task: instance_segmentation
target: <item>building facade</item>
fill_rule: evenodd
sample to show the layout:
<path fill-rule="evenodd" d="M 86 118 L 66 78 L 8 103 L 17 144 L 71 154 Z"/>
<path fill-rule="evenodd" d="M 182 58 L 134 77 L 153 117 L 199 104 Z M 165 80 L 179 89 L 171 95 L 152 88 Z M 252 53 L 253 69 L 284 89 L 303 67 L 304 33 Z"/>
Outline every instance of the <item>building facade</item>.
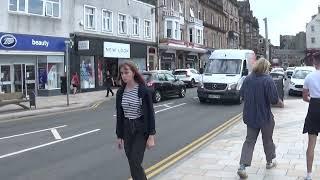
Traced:
<path fill-rule="evenodd" d="M 89 1 L 85 0 L 77 0 L 72 8 L 74 19 L 72 25 L 72 32 L 70 36 L 74 44 L 71 53 L 71 73 L 76 72 L 80 75 L 80 81 L 82 91 L 89 91 L 99 89 L 105 89 L 106 83 L 106 74 L 108 70 L 115 80 L 119 74 L 118 68 L 121 63 L 128 60 L 133 61 L 141 71 L 152 69 L 156 69 L 158 65 L 156 45 L 155 22 L 155 6 L 136 0 L 118 0 L 116 4 L 111 0 L 93 0 Z"/>
<path fill-rule="evenodd" d="M 201 20 L 202 14 L 201 8 L 198 0 L 183 1 L 181 0 L 160 0 L 158 5 L 159 9 L 158 15 L 159 27 L 159 43 L 160 69 L 170 70 L 182 68 L 194 68 L 199 69 L 204 63 L 200 60 L 201 56 L 207 52 L 204 46 L 203 29 L 204 31 L 203 21 Z"/>
<path fill-rule="evenodd" d="M 299 50 L 305 50 L 306 48 L 306 33 L 304 32 L 300 32 L 294 36 L 290 35 L 280 35 L 280 49 L 284 49 Z"/>
<path fill-rule="evenodd" d="M 311 20 L 306 26 L 306 47 L 307 45 L 306 54 L 306 58 L 304 59 L 304 63 L 308 65 L 312 65 L 313 61 L 312 57 L 311 55 L 316 52 L 319 52 L 320 50 L 320 5 L 318 8 L 318 12 L 316 15 L 312 16 Z"/>
<path fill-rule="evenodd" d="M 239 26 L 240 22 L 239 13 L 239 6 L 237 2 L 237 0 L 222 0 L 223 2 L 223 8 L 225 15 L 226 13 L 226 18 L 224 23 L 227 30 L 227 35 L 226 33 L 227 39 L 227 47 L 230 49 L 238 49 L 240 46 L 240 30 Z"/>
<path fill-rule="evenodd" d="M 238 1 L 239 6 L 240 26 L 240 48 L 245 49 L 256 50 L 258 49 L 259 39 L 259 24 L 257 18 L 253 16 L 253 13 L 251 9 L 249 0 L 245 0 L 247 1 Z"/>
<path fill-rule="evenodd" d="M 72 23 L 71 19 L 66 17 L 73 17 L 73 12 L 69 10 L 72 5 L 72 1 L 52 0 L 3 0 L 0 9 L 0 73 L 1 77 L 0 88 L 0 93 L 23 92 L 27 97 L 29 93 L 34 92 L 39 95 L 55 94 L 60 93 L 60 77 L 65 75 L 64 60 L 65 42 L 69 37 L 69 30 Z"/>

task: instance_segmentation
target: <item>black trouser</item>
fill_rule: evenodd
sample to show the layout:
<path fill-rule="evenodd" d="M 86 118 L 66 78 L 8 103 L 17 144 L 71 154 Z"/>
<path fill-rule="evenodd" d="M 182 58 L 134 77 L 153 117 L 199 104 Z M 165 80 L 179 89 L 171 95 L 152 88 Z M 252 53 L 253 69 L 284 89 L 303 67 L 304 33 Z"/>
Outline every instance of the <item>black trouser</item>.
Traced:
<path fill-rule="evenodd" d="M 146 147 L 147 138 L 149 138 L 144 134 L 143 127 L 143 122 L 139 119 L 133 120 L 125 119 L 124 143 L 124 147 L 127 158 L 129 163 L 131 175 L 133 179 L 134 180 L 147 180 L 146 175 L 142 166 L 142 164 Z"/>
<path fill-rule="evenodd" d="M 111 86 L 107 86 L 107 96 L 106 94 L 107 98 L 109 95 L 109 93 L 110 91 L 113 97 L 114 93 L 111 88 Z"/>

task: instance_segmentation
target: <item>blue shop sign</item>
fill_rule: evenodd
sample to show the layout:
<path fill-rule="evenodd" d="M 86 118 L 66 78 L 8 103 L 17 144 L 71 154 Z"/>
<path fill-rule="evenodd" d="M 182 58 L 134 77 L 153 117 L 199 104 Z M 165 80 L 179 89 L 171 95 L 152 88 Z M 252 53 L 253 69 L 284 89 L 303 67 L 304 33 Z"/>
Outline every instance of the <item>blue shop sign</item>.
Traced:
<path fill-rule="evenodd" d="M 39 51 L 60 52 L 64 52 L 65 50 L 65 42 L 66 38 L 58 37 L 41 36 L 33 35 L 16 34 L 12 33 L 6 33 L 0 32 L 0 50 L 11 50 L 32 51 Z"/>

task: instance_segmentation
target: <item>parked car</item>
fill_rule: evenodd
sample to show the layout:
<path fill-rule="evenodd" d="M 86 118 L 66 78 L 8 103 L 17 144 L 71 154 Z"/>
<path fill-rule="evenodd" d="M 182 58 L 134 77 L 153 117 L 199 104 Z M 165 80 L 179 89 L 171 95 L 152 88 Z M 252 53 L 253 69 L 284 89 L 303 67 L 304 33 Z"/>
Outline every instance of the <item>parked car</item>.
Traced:
<path fill-rule="evenodd" d="M 275 69 L 274 67 L 271 71 L 271 73 L 277 73 L 285 75 L 285 72 L 283 68 L 277 67 Z"/>
<path fill-rule="evenodd" d="M 294 72 L 291 78 L 289 89 L 289 94 L 290 96 L 295 95 L 301 95 L 302 93 L 305 79 L 308 74 L 316 70 L 314 67 L 310 66 L 306 66 L 304 67 L 296 67 Z"/>
<path fill-rule="evenodd" d="M 185 83 L 174 76 L 171 72 L 167 71 L 148 71 L 142 73 L 145 80 L 147 84 L 147 87 L 152 91 L 153 101 L 156 103 L 160 102 L 164 97 L 175 96 L 179 96 L 180 98 L 184 98 L 186 94 L 186 87 Z"/>
<path fill-rule="evenodd" d="M 290 79 L 292 76 L 294 72 L 295 68 L 296 67 L 288 67 L 286 71 L 285 72 L 286 77 Z"/>
<path fill-rule="evenodd" d="M 200 74 L 197 70 L 193 69 L 176 69 L 173 74 L 182 81 L 186 83 L 189 87 L 195 87 L 195 85 L 199 83 L 201 79 L 201 75 Z"/>

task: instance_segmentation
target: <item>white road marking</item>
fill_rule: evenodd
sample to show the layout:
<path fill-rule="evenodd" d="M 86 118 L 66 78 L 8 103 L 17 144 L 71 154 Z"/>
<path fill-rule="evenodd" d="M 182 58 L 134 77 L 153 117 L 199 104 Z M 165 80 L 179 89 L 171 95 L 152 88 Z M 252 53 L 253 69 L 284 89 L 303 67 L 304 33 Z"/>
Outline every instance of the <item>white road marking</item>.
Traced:
<path fill-rule="evenodd" d="M 50 131 L 52 129 L 56 129 L 65 127 L 68 125 L 61 125 L 63 126 L 59 126 L 51 128 L 41 130 L 25 133 L 16 135 L 4 137 L 0 138 L 0 140 L 1 140 L 17 137 L 27 135 L 33 134 L 46 131 Z"/>
<path fill-rule="evenodd" d="M 198 97 L 193 97 L 193 99 L 198 99 Z"/>
<path fill-rule="evenodd" d="M 165 103 L 164 107 L 168 108 L 172 107 L 170 106 L 166 104 Z"/>
<path fill-rule="evenodd" d="M 167 103 L 155 106 L 153 107 L 155 108 L 165 106 L 165 107 L 169 105 L 173 104 L 173 102 L 169 103 Z"/>
<path fill-rule="evenodd" d="M 0 156 L 0 160 L 1 159 L 12 156 L 20 154 L 26 152 L 38 149 L 43 147 L 52 145 L 57 143 L 62 142 L 76 138 L 82 136 L 96 132 L 102 130 L 100 129 L 97 129 L 83 133 L 75 135 L 70 137 L 55 141 L 48 143 L 33 147 L 25 149 L 11 153 L 3 155 Z"/>
<path fill-rule="evenodd" d="M 51 129 L 51 131 L 56 140 L 58 140 L 62 139 L 62 138 L 58 132 L 57 129 Z"/>
<path fill-rule="evenodd" d="M 170 107 L 156 111 L 155 113 L 157 114 L 157 113 L 165 111 L 171 109 L 181 106 L 185 105 L 187 103 L 184 103 L 180 104 Z"/>

